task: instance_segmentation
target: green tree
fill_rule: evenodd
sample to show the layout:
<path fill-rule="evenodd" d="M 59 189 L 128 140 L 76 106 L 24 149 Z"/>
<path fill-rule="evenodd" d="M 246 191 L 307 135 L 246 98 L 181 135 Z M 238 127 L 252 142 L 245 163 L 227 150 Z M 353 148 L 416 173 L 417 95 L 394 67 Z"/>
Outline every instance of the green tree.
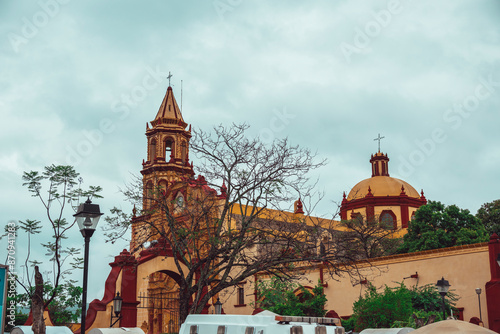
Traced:
<path fill-rule="evenodd" d="M 442 298 L 438 291 L 436 286 L 432 284 L 428 284 L 420 287 L 415 286 L 409 290 L 411 298 L 413 308 L 417 311 L 433 312 L 434 311 L 441 311 L 442 303 Z M 450 291 L 446 295 L 445 301 L 446 309 L 448 315 L 450 310 L 455 303 L 458 299 L 457 295 Z"/>
<path fill-rule="evenodd" d="M 35 220 L 20 221 L 16 233 L 23 232 L 27 235 L 27 254 L 21 274 L 16 277 L 17 283 L 24 289 L 26 297 L 31 300 L 30 305 L 33 317 L 33 333 L 38 334 L 45 334 L 45 327 L 43 317 L 43 310 L 62 298 L 61 295 L 69 291 L 74 292 L 75 290 L 69 286 L 70 282 L 67 279 L 72 270 L 80 267 L 82 259 L 77 257 L 79 249 L 65 246 L 64 243 L 67 238 L 67 232 L 76 224 L 72 216 L 70 222 L 65 218 L 69 210 L 72 214 L 80 203 L 80 198 L 101 198 L 98 194 L 102 189 L 97 186 L 90 186 L 88 190 L 81 190 L 82 179 L 72 166 L 56 165 L 45 166 L 43 172 L 36 171 L 24 172 L 23 177 L 24 185 L 33 196 L 39 199 L 46 213 L 46 222 Z M 46 240 L 42 240 L 41 245 L 46 250 L 45 254 L 31 254 L 31 237 L 40 233 L 42 229 L 50 231 L 50 237 Z M 48 288 L 39 270 L 42 260 L 48 258 L 52 267 L 50 280 L 52 288 Z M 64 306 L 72 302 L 74 299 L 65 301 Z M 37 240 L 43 239 L 37 235 Z M 33 258 L 37 256 L 43 257 Z"/>
<path fill-rule="evenodd" d="M 364 296 L 360 297 L 353 305 L 353 315 L 348 321 L 344 321 L 343 324 L 346 330 L 353 330 L 360 331 L 366 328 L 381 328 L 402 327 L 407 326 L 416 328 L 420 326 L 417 319 L 423 318 L 426 320 L 430 317 L 442 320 L 441 304 L 442 306 L 441 297 L 434 285 L 427 285 L 420 287 L 415 286 L 409 290 L 402 282 L 398 287 L 394 288 L 385 287 L 383 292 L 378 292 L 374 286 L 370 285 Z M 445 298 L 445 310 L 448 315 L 458 297 L 450 291 Z"/>
<path fill-rule="evenodd" d="M 257 303 L 259 307 L 281 315 L 298 316 L 307 316 L 322 317 L 326 314 L 325 305 L 327 300 L 322 286 L 319 282 L 314 288 L 312 293 L 304 287 L 288 281 L 284 281 L 274 276 L 270 281 L 257 281 L 257 292 L 260 301 Z M 301 291 L 297 294 L 294 292 L 298 290 Z"/>
<path fill-rule="evenodd" d="M 434 201 L 429 201 L 427 205 L 422 206 L 416 211 L 415 216 L 408 228 L 408 232 L 403 238 L 403 242 L 397 251 L 401 253 L 414 252 L 419 251 L 449 247 L 483 242 L 488 240 L 488 234 L 486 230 L 479 220 L 466 209 L 461 209 L 454 205 L 446 206 L 440 202 Z"/>
<path fill-rule="evenodd" d="M 66 325 L 77 321 L 81 314 L 81 306 L 82 288 L 75 285 L 75 281 L 70 280 L 70 281 L 58 285 L 55 292 L 56 294 L 48 306 L 49 315 L 54 325 L 59 326 Z M 31 299 L 32 291 L 29 293 L 18 293 L 14 299 L 17 307 L 21 309 L 30 309 L 32 303 Z M 55 290 L 53 286 L 50 282 L 44 282 L 44 299 L 48 299 Z M 28 314 L 18 313 L 20 315 L 22 323 L 18 323 L 18 319 L 16 314 L 16 325 L 22 325 L 27 320 Z M 30 290 L 34 290 L 33 286 Z"/>
<path fill-rule="evenodd" d="M 411 297 L 407 288 L 403 285 L 395 289 L 392 289 L 386 286 L 383 293 L 378 293 L 374 286 L 370 285 L 364 297 L 360 297 L 360 299 L 353 304 L 353 323 L 356 331 L 360 331 L 366 328 L 390 328 L 395 321 L 400 320 L 405 320 L 409 318 L 413 311 L 411 304 Z"/>
<path fill-rule="evenodd" d="M 494 233 L 500 236 L 500 198 L 499 200 L 495 200 L 491 202 L 483 204 L 476 214 L 476 216 L 481 222 L 484 226 L 490 235 Z"/>
<path fill-rule="evenodd" d="M 59 286 L 56 296 L 48 306 L 50 316 L 56 326 L 61 325 L 65 325 L 77 322 L 81 314 L 81 301 L 83 289 L 79 286 L 74 285 L 75 281 L 69 281 L 64 284 Z M 50 294 L 53 287 L 49 283 L 46 287 L 47 294 Z"/>

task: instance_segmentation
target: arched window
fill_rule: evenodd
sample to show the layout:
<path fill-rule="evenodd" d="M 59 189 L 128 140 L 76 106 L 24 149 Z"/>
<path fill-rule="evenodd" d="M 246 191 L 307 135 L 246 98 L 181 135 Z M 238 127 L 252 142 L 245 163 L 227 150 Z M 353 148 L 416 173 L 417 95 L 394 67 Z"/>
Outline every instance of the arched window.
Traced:
<path fill-rule="evenodd" d="M 304 294 L 303 289 L 309 292 L 310 294 L 310 295 L 314 296 L 313 288 L 309 286 L 305 286 L 301 288 L 297 288 L 294 292 L 294 293 L 298 298 L 300 302 L 305 302 L 306 300 L 306 294 Z"/>
<path fill-rule="evenodd" d="M 156 139 L 152 139 L 150 143 L 150 161 L 153 162 L 155 161 L 156 157 Z"/>
<path fill-rule="evenodd" d="M 150 208 L 152 206 L 153 200 L 153 185 L 152 181 L 148 181 L 146 185 L 145 193 L 144 195 L 145 201 L 144 201 L 146 208 Z"/>
<path fill-rule="evenodd" d="M 171 157 L 173 157 L 173 153 L 174 143 L 172 139 L 169 138 L 165 140 L 165 159 L 167 162 L 170 161 Z"/>
<path fill-rule="evenodd" d="M 244 295 L 245 297 L 244 291 L 244 287 L 241 283 L 241 285 L 238 285 L 237 292 L 237 301 L 238 305 L 245 305 L 245 300 Z"/>
<path fill-rule="evenodd" d="M 184 164 L 186 163 L 187 149 L 187 145 L 185 141 L 183 141 L 181 145 L 181 155 L 182 163 Z"/>
<path fill-rule="evenodd" d="M 394 213 L 390 210 L 383 210 L 379 217 L 379 223 L 386 228 L 396 230 L 397 228 L 397 218 Z"/>

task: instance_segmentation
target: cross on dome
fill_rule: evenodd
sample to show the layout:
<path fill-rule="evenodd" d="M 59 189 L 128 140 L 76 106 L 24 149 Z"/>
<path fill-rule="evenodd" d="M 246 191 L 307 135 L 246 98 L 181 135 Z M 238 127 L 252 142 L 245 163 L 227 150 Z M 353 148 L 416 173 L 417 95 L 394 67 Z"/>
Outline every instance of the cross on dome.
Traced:
<path fill-rule="evenodd" d="M 379 140 L 378 141 L 378 152 L 380 152 L 380 144 L 381 140 L 385 138 L 384 136 L 381 137 L 379 132 L 377 139 L 376 137 L 374 140 L 375 141 Z"/>

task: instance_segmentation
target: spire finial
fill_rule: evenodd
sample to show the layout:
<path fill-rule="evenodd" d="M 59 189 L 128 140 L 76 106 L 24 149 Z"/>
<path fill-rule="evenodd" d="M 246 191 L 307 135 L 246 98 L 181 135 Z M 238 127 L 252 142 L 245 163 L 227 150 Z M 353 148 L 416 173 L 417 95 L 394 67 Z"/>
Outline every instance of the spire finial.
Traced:
<path fill-rule="evenodd" d="M 171 77 L 173 76 L 170 72 L 169 70 L 169 75 L 167 77 L 169 81 L 169 88 L 171 85 Z"/>
<path fill-rule="evenodd" d="M 372 191 L 370 186 L 368 186 L 368 193 L 364 196 L 367 197 L 365 196 L 372 197 L 373 196 Z"/>
<path fill-rule="evenodd" d="M 298 200 L 294 202 L 294 213 L 297 214 L 304 214 L 303 207 L 300 196 Z"/>
<path fill-rule="evenodd" d="M 378 151 L 380 154 L 380 143 L 381 139 L 383 139 L 386 137 L 384 136 L 381 137 L 379 132 L 377 139 L 376 137 L 374 140 L 375 141 L 379 140 L 378 141 Z"/>
<path fill-rule="evenodd" d="M 380 141 L 386 137 L 380 137 L 380 133 L 379 133 L 377 138 L 376 138 L 372 141 L 378 140 L 378 151 L 380 154 Z"/>

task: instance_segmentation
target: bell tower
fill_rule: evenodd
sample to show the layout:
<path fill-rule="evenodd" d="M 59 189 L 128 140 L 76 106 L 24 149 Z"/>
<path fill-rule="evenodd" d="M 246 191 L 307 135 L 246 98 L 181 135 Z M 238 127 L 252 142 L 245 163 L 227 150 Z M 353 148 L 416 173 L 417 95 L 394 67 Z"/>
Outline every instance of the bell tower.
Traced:
<path fill-rule="evenodd" d="M 152 193 L 153 189 L 161 188 L 166 189 L 171 182 L 179 181 L 183 178 L 194 176 L 193 165 L 189 163 L 189 143 L 191 136 L 191 126 L 186 130 L 188 124 L 184 122 L 182 115 L 173 93 L 172 87 L 169 86 L 156 116 L 154 120 L 146 124 L 147 150 L 147 158 L 145 162 L 143 159 L 143 168 L 141 172 L 143 179 L 144 194 L 143 209 L 149 208 L 149 204 L 147 199 L 148 195 Z"/>

